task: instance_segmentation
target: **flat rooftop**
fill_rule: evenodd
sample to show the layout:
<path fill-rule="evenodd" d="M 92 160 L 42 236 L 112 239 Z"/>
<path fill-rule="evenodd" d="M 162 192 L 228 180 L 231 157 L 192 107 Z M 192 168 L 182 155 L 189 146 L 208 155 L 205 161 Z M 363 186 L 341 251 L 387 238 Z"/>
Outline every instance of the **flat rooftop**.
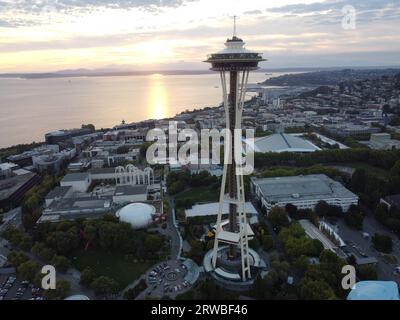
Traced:
<path fill-rule="evenodd" d="M 66 198 L 56 201 L 52 202 L 47 211 L 57 212 L 68 211 L 74 211 L 102 209 L 109 209 L 111 205 L 112 201 L 111 197 L 105 197 L 101 198 L 97 197 L 74 197 L 70 198 Z"/>
<path fill-rule="evenodd" d="M 20 175 L 9 178 L 8 179 L 0 180 L 0 201 L 3 200 L 8 199 L 12 194 L 18 190 L 34 177 L 37 175 L 34 173 L 27 173 L 29 174 Z"/>
<path fill-rule="evenodd" d="M 146 194 L 147 192 L 147 185 L 124 185 L 122 186 L 118 186 L 116 187 L 114 195 L 117 196 L 133 195 L 137 195 Z"/>
<path fill-rule="evenodd" d="M 259 186 L 262 194 L 267 201 L 276 203 L 281 202 L 307 200 L 311 200 L 323 198 L 357 198 L 357 196 L 338 182 L 321 173 L 317 175 L 296 176 L 286 177 L 281 177 L 257 179 L 252 179 L 253 183 Z"/>
<path fill-rule="evenodd" d="M 71 173 L 66 175 L 62 180 L 62 182 L 70 182 L 83 181 L 87 180 L 89 174 L 86 172 L 82 173 Z"/>
<path fill-rule="evenodd" d="M 45 199 L 53 199 L 57 197 L 64 197 L 72 187 L 70 186 L 58 186 L 56 187 L 46 195 Z"/>
<path fill-rule="evenodd" d="M 217 203 L 209 203 L 203 204 L 193 205 L 191 209 L 187 209 L 185 210 L 185 214 L 187 218 L 193 217 L 204 216 L 210 216 L 217 215 L 219 207 L 219 203 L 215 202 Z M 257 215 L 258 213 L 251 202 L 246 202 L 245 205 L 245 210 L 247 214 L 253 215 Z M 228 214 L 229 212 L 229 205 L 228 203 L 224 203 L 223 207 L 222 214 Z"/>
<path fill-rule="evenodd" d="M 288 134 L 280 133 L 254 139 L 254 152 L 276 152 L 278 153 L 283 152 L 312 152 L 317 151 L 321 149 L 310 142 L 300 137 L 294 135 Z"/>
<path fill-rule="evenodd" d="M 93 168 L 88 171 L 92 174 L 105 174 L 109 173 L 110 174 L 114 174 L 116 169 L 117 168 L 110 167 L 112 168 Z"/>

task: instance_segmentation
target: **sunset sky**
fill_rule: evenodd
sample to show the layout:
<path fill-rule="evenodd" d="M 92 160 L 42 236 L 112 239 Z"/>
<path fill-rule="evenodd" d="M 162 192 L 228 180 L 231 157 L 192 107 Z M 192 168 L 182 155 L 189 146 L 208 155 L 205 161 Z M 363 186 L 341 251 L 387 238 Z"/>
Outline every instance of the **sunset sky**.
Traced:
<path fill-rule="evenodd" d="M 303 67 L 400 65 L 400 0 L 316 1 L 278 0 L 115 0 L 0 0 L 0 72 L 42 72 L 82 68 L 94 69 L 111 68 L 138 70 L 205 69 L 206 65 L 201 62 L 207 54 L 220 49 L 226 38 L 232 34 L 232 15 L 238 15 L 238 35 L 245 40 L 249 48 L 263 52 L 268 61 L 262 67 Z M 346 5 L 352 5 L 356 10 L 356 29 L 347 30 L 342 27 L 342 8 Z"/>

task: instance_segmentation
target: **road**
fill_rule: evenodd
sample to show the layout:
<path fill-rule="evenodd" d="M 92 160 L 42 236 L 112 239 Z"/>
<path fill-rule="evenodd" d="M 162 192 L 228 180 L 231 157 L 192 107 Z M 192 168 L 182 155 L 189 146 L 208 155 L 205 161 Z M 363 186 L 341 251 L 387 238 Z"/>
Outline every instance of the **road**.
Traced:
<path fill-rule="evenodd" d="M 168 202 L 169 209 L 167 221 L 167 230 L 169 237 L 170 235 L 171 243 L 171 259 L 179 259 L 182 251 L 182 239 L 179 230 L 178 224 L 175 218 L 174 199 L 173 197 L 166 195 L 166 198 Z"/>

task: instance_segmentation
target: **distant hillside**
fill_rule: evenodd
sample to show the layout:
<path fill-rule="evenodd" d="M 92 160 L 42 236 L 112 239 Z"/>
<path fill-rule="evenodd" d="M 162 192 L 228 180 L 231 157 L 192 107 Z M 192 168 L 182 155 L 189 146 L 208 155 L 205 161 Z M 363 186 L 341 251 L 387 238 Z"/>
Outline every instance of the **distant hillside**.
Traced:
<path fill-rule="evenodd" d="M 312 87 L 323 86 L 336 85 L 341 82 L 350 81 L 354 81 L 379 78 L 383 76 L 393 76 L 400 72 L 400 69 L 369 69 L 365 70 L 345 69 L 344 70 L 330 71 L 322 71 L 305 73 L 284 75 L 277 77 L 271 78 L 262 83 L 265 85 L 272 86 L 308 86 Z"/>

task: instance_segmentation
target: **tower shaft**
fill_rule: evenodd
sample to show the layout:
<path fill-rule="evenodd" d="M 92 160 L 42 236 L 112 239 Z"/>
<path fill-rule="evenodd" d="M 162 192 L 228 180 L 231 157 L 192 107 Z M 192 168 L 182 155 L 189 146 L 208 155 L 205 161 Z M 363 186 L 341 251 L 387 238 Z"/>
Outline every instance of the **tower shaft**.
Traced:
<path fill-rule="evenodd" d="M 238 71 L 230 71 L 230 91 L 228 99 L 229 107 L 229 119 L 230 121 L 229 128 L 231 135 L 232 140 L 231 147 L 230 151 L 232 156 L 231 164 L 228 164 L 228 194 L 231 199 L 235 199 L 237 196 L 237 176 L 235 171 L 236 167 L 235 158 L 233 155 L 235 155 L 235 136 L 234 132 L 236 125 L 236 120 L 237 112 L 236 108 L 237 104 L 237 93 Z M 229 232 L 237 232 L 237 205 L 230 202 L 229 207 Z M 236 245 L 231 244 L 229 247 L 229 258 L 233 260 L 236 256 Z"/>

